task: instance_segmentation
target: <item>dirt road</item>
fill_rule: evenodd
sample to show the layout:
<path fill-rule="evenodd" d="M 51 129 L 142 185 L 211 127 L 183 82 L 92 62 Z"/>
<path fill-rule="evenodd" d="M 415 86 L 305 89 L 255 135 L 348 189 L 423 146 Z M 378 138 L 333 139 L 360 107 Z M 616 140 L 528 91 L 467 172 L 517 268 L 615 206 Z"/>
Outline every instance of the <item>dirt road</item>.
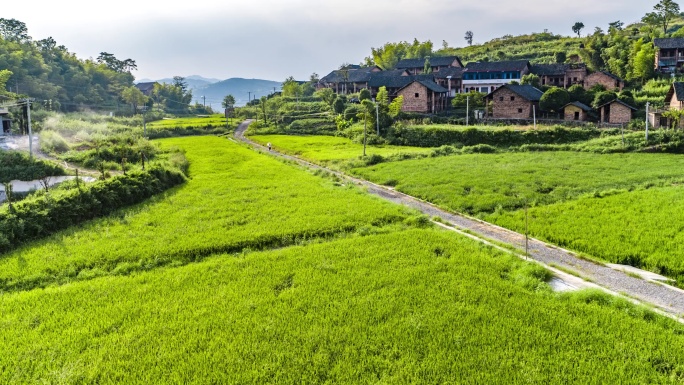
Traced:
<path fill-rule="evenodd" d="M 535 239 L 529 238 L 529 257 L 546 265 L 562 271 L 570 271 L 612 292 L 624 294 L 641 302 L 650 304 L 675 317 L 680 317 L 684 312 L 684 291 L 669 285 L 664 284 L 650 278 L 637 278 L 633 272 L 628 274 L 619 267 L 595 263 L 579 257 L 574 253 Z M 413 208 L 431 217 L 436 217 L 458 229 L 489 241 L 509 245 L 522 252 L 525 250 L 525 236 L 490 223 L 455 213 L 449 212 L 429 203 L 403 193 L 317 165 L 295 157 L 271 151 L 245 137 L 244 133 L 251 121 L 244 121 L 235 132 L 235 138 L 257 149 L 285 159 L 291 160 L 309 168 L 325 170 L 365 187 L 369 193 L 379 196 L 387 200 Z"/>

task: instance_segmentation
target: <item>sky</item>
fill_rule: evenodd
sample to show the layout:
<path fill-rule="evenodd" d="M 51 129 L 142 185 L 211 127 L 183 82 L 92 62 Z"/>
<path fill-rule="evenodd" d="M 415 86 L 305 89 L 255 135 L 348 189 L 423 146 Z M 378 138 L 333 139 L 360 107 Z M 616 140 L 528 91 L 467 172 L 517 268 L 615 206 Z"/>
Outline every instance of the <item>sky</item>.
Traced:
<path fill-rule="evenodd" d="M 344 63 L 359 64 L 371 51 L 371 47 L 380 47 L 386 42 L 431 40 L 437 49 L 445 39 L 451 47 L 463 47 L 465 31 L 472 30 L 475 45 L 507 34 L 518 35 L 547 30 L 555 34 L 572 35 L 571 26 L 578 21 L 585 23 L 585 34 L 598 26 L 606 30 L 609 22 L 620 20 L 628 24 L 639 20 L 658 1 L 652 0 L 481 0 L 477 1 L 441 0 L 222 0 L 147 2 L 143 0 L 121 0 L 109 3 L 77 0 L 48 1 L 36 0 L 29 3 L 16 1 L 5 2 L 0 9 L 0 17 L 25 22 L 30 36 L 37 40 L 50 36 L 81 58 L 95 58 L 102 52 L 110 52 L 120 59 L 132 58 L 139 67 L 134 73 L 137 79 L 158 79 L 176 76 L 199 75 L 210 78 L 224 79 L 236 77 L 283 81 L 288 75 L 306 81 L 313 72 L 323 76 Z"/>

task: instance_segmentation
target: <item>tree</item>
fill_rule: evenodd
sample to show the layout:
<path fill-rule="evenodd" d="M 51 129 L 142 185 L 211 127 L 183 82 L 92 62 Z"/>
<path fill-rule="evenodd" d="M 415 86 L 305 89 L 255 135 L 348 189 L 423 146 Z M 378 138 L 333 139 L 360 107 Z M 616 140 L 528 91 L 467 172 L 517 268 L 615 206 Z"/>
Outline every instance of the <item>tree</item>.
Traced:
<path fill-rule="evenodd" d="M 371 48 L 371 56 L 366 57 L 364 61 L 367 66 L 376 65 L 385 70 L 390 70 L 394 68 L 397 62 L 403 59 L 420 58 L 424 58 L 432 54 L 433 47 L 433 43 L 429 40 L 421 42 L 414 38 L 412 43 L 404 41 L 396 43 L 387 43 L 379 48 Z"/>
<path fill-rule="evenodd" d="M 7 82 L 13 74 L 13 72 L 5 69 L 1 70 L 0 71 L 0 95 L 5 95 L 9 94 L 6 90 L 6 84 Z"/>
<path fill-rule="evenodd" d="M 483 108 L 487 105 L 485 100 L 487 93 L 472 91 L 467 93 L 456 94 L 452 101 L 452 106 L 455 108 L 466 108 L 468 105 L 471 109 L 478 108 Z"/>
<path fill-rule="evenodd" d="M 315 72 L 310 75 L 310 77 L 309 82 L 315 84 L 319 82 L 320 78 L 320 76 Z"/>
<path fill-rule="evenodd" d="M 658 14 L 654 12 L 651 12 L 646 14 L 646 15 L 642 17 L 641 22 L 645 24 L 650 28 L 651 33 L 655 27 L 656 28 L 660 26 L 660 18 Z"/>
<path fill-rule="evenodd" d="M 236 102 L 234 96 L 229 94 L 225 96 L 222 102 L 222 107 L 225 109 L 232 109 L 234 106 Z"/>
<path fill-rule="evenodd" d="M 597 108 L 605 104 L 617 99 L 617 95 L 615 92 L 611 91 L 604 91 L 602 92 L 598 92 L 595 96 L 592 105 L 593 108 Z"/>
<path fill-rule="evenodd" d="M 369 100 L 371 99 L 371 94 L 369 89 L 365 88 L 361 90 L 359 94 L 359 99 L 360 101 Z"/>
<path fill-rule="evenodd" d="M 376 96 L 376 100 L 379 104 L 383 106 L 387 106 L 389 102 L 389 94 L 385 86 L 381 86 L 378 91 L 378 92 Z"/>
<path fill-rule="evenodd" d="M 103 64 L 113 71 L 121 73 L 126 72 L 137 69 L 137 65 L 135 61 L 131 59 L 119 60 L 112 54 L 105 52 L 101 52 L 97 59 L 96 59 L 98 63 Z"/>
<path fill-rule="evenodd" d="M 643 42 L 643 39 L 640 39 L 634 43 L 631 59 L 631 72 L 628 77 L 628 80 L 639 79 L 643 85 L 645 81 L 653 77 L 655 73 L 653 64 L 655 60 L 655 49 L 652 44 L 647 44 Z"/>
<path fill-rule="evenodd" d="M 680 127 L 680 124 L 681 120 L 684 115 L 684 110 L 674 108 L 663 112 L 662 116 L 670 119 L 671 123 L 671 128 L 676 130 L 676 129 Z"/>
<path fill-rule="evenodd" d="M 388 109 L 389 116 L 392 118 L 396 118 L 401 112 L 403 105 L 404 99 L 402 95 L 401 95 L 397 97 L 389 104 Z"/>
<path fill-rule="evenodd" d="M 298 82 L 294 78 L 292 75 L 283 82 L 282 87 L 282 95 L 285 97 L 293 97 L 298 98 L 301 94 L 301 88 Z"/>
<path fill-rule="evenodd" d="M 586 105 L 590 105 L 592 101 L 592 97 L 587 92 L 582 85 L 576 84 L 571 86 L 568 90 L 570 101 L 577 101 L 582 103 Z"/>
<path fill-rule="evenodd" d="M 325 102 L 327 104 L 332 107 L 333 104 L 336 98 L 336 96 L 333 90 L 329 88 L 325 88 L 315 91 L 314 96 L 319 98 Z"/>
<path fill-rule="evenodd" d="M 567 55 L 566 52 L 562 51 L 559 51 L 554 54 L 555 62 L 561 64 L 565 63 L 567 59 Z"/>
<path fill-rule="evenodd" d="M 423 71 L 424 74 L 430 74 L 432 71 L 430 60 L 430 58 L 429 56 L 425 58 L 425 59 Z"/>
<path fill-rule="evenodd" d="M 472 45 L 473 41 L 473 32 L 471 31 L 467 31 L 464 38 L 468 44 L 468 45 Z"/>
<path fill-rule="evenodd" d="M 540 100 L 540 108 L 545 111 L 559 112 L 563 107 L 569 103 L 570 99 L 568 91 L 562 88 L 556 87 L 552 87 L 545 92 L 542 96 Z"/>
<path fill-rule="evenodd" d="M 333 103 L 333 109 L 337 114 L 341 114 L 344 112 L 346 105 L 346 99 L 347 98 L 342 95 L 338 95 L 335 99 Z"/>
<path fill-rule="evenodd" d="M 28 31 L 26 25 L 22 22 L 15 19 L 10 19 L 0 18 L 0 36 L 5 40 L 18 43 L 26 43 L 30 41 L 30 37 L 28 35 Z"/>
<path fill-rule="evenodd" d="M 539 88 L 541 85 L 540 77 L 538 75 L 530 73 L 530 74 L 523 75 L 521 79 L 520 84 L 525 85 L 531 85 L 537 88 Z"/>
<path fill-rule="evenodd" d="M 147 103 L 148 99 L 136 86 L 130 86 L 123 90 L 121 95 L 123 100 L 131 105 L 135 113 L 137 113 L 138 106 Z"/>
<path fill-rule="evenodd" d="M 622 22 L 619 20 L 617 20 L 617 21 L 609 23 L 609 32 L 614 31 L 622 31 L 624 24 L 624 22 Z"/>
<path fill-rule="evenodd" d="M 663 33 L 667 33 L 668 26 L 673 19 L 679 16 L 680 8 L 678 4 L 672 0 L 662 0 L 654 6 L 654 10 L 656 15 L 656 19 L 663 28 Z"/>
<path fill-rule="evenodd" d="M 573 32 L 577 34 L 579 38 L 580 36 L 581 38 L 581 32 L 583 28 L 584 30 L 585 25 L 581 22 L 576 22 L 572 27 Z"/>

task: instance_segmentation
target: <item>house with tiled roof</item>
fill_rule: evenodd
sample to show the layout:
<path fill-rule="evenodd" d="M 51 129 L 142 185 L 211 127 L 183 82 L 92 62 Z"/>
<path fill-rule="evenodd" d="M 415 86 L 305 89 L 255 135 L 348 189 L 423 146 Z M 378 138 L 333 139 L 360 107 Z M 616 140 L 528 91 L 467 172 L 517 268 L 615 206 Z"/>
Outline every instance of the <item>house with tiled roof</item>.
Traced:
<path fill-rule="evenodd" d="M 670 118 L 663 116 L 664 112 L 671 109 L 675 109 L 680 110 L 684 109 L 684 82 L 674 82 L 671 86 L 665 98 L 665 109 L 650 109 L 648 118 L 651 126 L 654 128 L 666 127 L 668 128 L 672 126 L 672 122 Z M 680 128 L 684 126 L 684 120 L 680 120 Z"/>
<path fill-rule="evenodd" d="M 498 119 L 532 119 L 534 111 L 539 112 L 539 102 L 544 92 L 530 85 L 520 85 L 504 84 L 486 96 L 486 100 L 491 104 L 492 110 L 491 117 Z"/>
<path fill-rule="evenodd" d="M 456 93 L 460 93 L 461 89 L 463 74 L 465 69 L 461 67 L 449 67 L 433 73 L 434 77 L 436 83 L 445 88 L 447 88 L 449 97 L 454 97 Z"/>
<path fill-rule="evenodd" d="M 625 84 L 624 80 L 608 72 L 604 71 L 599 71 L 591 74 L 586 77 L 584 83 L 584 88 L 588 90 L 592 88 L 597 85 L 601 85 L 607 90 L 620 90 L 620 91 L 624 88 Z"/>
<path fill-rule="evenodd" d="M 459 57 L 455 56 L 440 57 L 436 56 L 427 58 L 430 65 L 431 72 L 437 72 L 447 68 L 451 68 L 454 67 L 459 68 L 463 67 Z M 414 59 L 405 59 L 401 60 L 395 65 L 395 69 L 407 70 L 411 75 L 416 75 L 424 73 L 426 58 L 418 58 Z"/>
<path fill-rule="evenodd" d="M 509 84 L 514 81 L 519 82 L 522 77 L 530 72 L 531 67 L 529 62 L 525 60 L 519 60 L 515 61 L 483 62 L 472 62 L 467 64 L 463 73 L 461 92 L 468 92 L 475 91 L 489 93 L 504 85 Z"/>
<path fill-rule="evenodd" d="M 352 66 L 350 65 L 338 70 L 333 71 L 319 80 L 318 84 L 318 88 L 331 88 L 338 94 L 355 93 L 365 88 L 369 88 L 369 84 L 372 74 L 378 72 L 382 71 L 378 66 L 368 67 Z"/>
<path fill-rule="evenodd" d="M 415 79 L 397 92 L 397 96 L 403 96 L 403 100 L 402 111 L 406 112 L 429 113 L 438 113 L 446 109 L 448 100 L 447 96 L 448 90 L 433 81 L 427 80 Z"/>
<path fill-rule="evenodd" d="M 637 109 L 617 99 L 612 101 L 598 107 L 597 109 L 600 113 L 600 122 L 604 124 L 611 124 L 615 125 L 626 124 L 630 122 L 633 116 L 633 112 Z"/>
<path fill-rule="evenodd" d="M 579 63 L 573 63 L 569 64 L 537 64 L 531 65 L 530 72 L 539 76 L 541 86 L 553 86 L 567 88 L 575 84 L 583 84 L 584 80 L 587 75 L 587 70 L 586 65 Z"/>
<path fill-rule="evenodd" d="M 154 89 L 155 84 L 159 84 L 156 82 L 143 82 L 135 84 L 135 87 L 139 89 L 145 96 L 151 96 Z"/>
<path fill-rule="evenodd" d="M 577 101 L 566 104 L 563 108 L 565 121 L 588 121 L 591 113 L 593 112 L 592 108 L 578 101 Z"/>
<path fill-rule="evenodd" d="M 682 68 L 684 64 L 684 38 L 658 38 L 653 41 L 655 49 L 655 70 L 662 73 L 667 73 L 682 72 Z"/>

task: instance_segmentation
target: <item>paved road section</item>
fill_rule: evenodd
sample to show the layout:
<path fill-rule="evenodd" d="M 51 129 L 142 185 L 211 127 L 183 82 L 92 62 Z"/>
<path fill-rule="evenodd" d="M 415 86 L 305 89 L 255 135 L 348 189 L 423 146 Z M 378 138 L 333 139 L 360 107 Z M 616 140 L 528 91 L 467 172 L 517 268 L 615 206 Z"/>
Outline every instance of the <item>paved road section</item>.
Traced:
<path fill-rule="evenodd" d="M 567 271 L 571 271 L 610 291 L 628 296 L 642 302 L 648 303 L 678 318 L 684 315 L 684 290 L 652 280 L 634 277 L 635 274 L 629 275 L 621 269 L 583 259 L 573 252 L 530 238 L 528 242 L 529 257 L 548 266 Z M 523 252 L 525 248 L 525 236 L 493 224 L 459 214 L 449 212 L 429 203 L 403 193 L 314 164 L 292 156 L 270 151 L 273 155 L 293 161 L 310 168 L 324 170 L 366 187 L 368 192 L 390 201 L 416 209 L 431 217 L 437 217 L 456 228 L 497 243 L 507 244 Z M 235 138 L 265 152 L 269 152 L 267 148 L 248 139 L 244 133 L 251 121 L 244 121 L 235 132 Z"/>

